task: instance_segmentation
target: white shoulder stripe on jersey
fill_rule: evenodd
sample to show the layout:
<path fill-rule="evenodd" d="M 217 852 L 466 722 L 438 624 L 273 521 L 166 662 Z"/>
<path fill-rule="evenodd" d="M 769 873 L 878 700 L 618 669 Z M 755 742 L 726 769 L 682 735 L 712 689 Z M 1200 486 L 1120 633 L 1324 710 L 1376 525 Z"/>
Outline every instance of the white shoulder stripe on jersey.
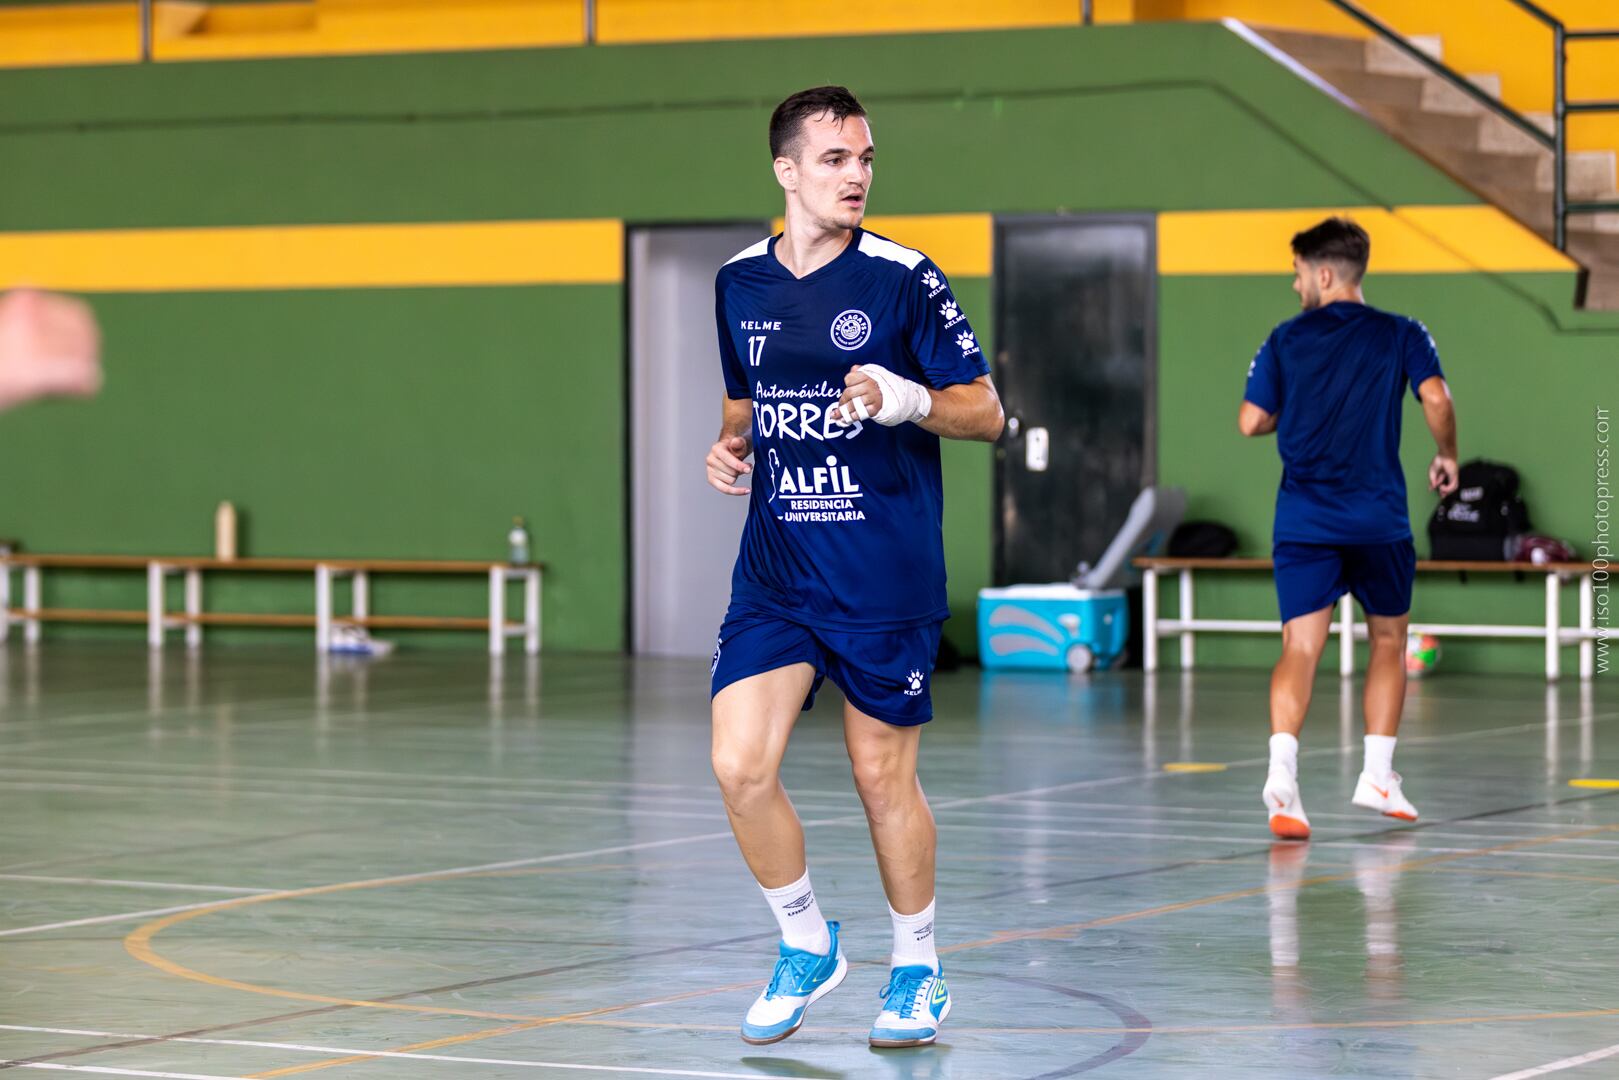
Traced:
<path fill-rule="evenodd" d="M 921 252 L 898 244 L 870 233 L 863 233 L 859 245 L 859 250 L 865 255 L 886 259 L 902 264 L 908 269 L 914 269 L 925 257 Z"/>
<path fill-rule="evenodd" d="M 768 252 L 770 238 L 768 237 L 741 251 L 729 259 L 724 265 L 729 265 L 738 261 L 763 255 Z"/>

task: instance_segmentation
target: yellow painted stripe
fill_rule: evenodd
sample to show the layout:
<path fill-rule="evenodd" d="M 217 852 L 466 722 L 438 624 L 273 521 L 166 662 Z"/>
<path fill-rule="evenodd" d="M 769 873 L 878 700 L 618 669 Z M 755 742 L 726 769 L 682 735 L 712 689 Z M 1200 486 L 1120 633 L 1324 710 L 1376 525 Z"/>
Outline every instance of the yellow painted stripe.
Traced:
<path fill-rule="evenodd" d="M 1074 25 L 1080 21 L 1080 7 L 1071 0 L 924 0 L 885 0 L 881 3 L 835 5 L 819 0 L 776 0 L 770 3 L 748 0 L 598 0 L 598 40 L 604 44 L 641 42 L 940 31 L 1041 26 Z M 1107 5 L 1111 9 L 1123 6 L 1115 2 Z"/>
<path fill-rule="evenodd" d="M 80 292 L 117 292 L 600 283 L 619 283 L 623 278 L 622 223 L 616 220 L 298 226 L 14 233 L 0 234 L 0 280 Z"/>
<path fill-rule="evenodd" d="M 1163 766 L 1164 771 L 1172 773 L 1209 773 L 1225 771 L 1228 766 L 1222 763 L 1202 762 L 1170 762 Z"/>
<path fill-rule="evenodd" d="M 986 277 L 990 275 L 993 261 L 993 217 L 983 213 L 961 214 L 899 215 L 872 215 L 864 220 L 863 227 L 903 245 L 921 251 L 934 261 L 949 277 Z M 771 226 L 779 234 L 784 227 L 784 219 L 776 218 Z"/>
<path fill-rule="evenodd" d="M 1158 262 L 1161 275 L 1291 274 L 1290 236 L 1335 213 L 1350 216 L 1367 230 L 1372 240 L 1371 273 L 1447 273 L 1576 270 L 1575 264 L 1549 244 L 1493 206 L 1352 207 L 1262 210 L 1166 212 L 1159 215 Z"/>
<path fill-rule="evenodd" d="M 1610 790 L 1619 789 L 1619 779 L 1608 779 L 1588 778 L 1586 779 L 1574 779 L 1569 782 L 1571 787 L 1591 789 Z"/>

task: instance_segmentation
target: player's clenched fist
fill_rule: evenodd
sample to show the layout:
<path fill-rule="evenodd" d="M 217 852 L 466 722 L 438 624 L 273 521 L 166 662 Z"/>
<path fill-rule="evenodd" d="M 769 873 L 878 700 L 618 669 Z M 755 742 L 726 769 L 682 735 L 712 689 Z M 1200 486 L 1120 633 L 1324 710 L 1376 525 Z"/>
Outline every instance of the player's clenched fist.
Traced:
<path fill-rule="evenodd" d="M 101 387 L 100 336 L 96 321 L 88 306 L 78 299 L 40 291 L 19 289 L 0 296 L 0 410 L 43 396 L 92 396 Z"/>
<path fill-rule="evenodd" d="M 742 436 L 724 437 L 712 445 L 706 459 L 707 479 L 711 486 L 724 493 L 734 495 L 748 495 L 750 488 L 736 486 L 736 482 L 741 475 L 751 473 L 753 467 L 744 460 L 751 453 L 750 440 Z"/>

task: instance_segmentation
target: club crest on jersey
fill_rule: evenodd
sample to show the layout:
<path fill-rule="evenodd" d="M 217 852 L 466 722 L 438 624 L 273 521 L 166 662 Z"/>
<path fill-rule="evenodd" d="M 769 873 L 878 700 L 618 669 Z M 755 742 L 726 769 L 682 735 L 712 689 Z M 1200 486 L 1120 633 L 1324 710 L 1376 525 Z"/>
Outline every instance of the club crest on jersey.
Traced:
<path fill-rule="evenodd" d="M 857 309 L 848 309 L 839 314 L 832 322 L 830 332 L 831 339 L 838 348 L 845 351 L 852 351 L 858 349 L 866 343 L 871 334 L 872 324 L 866 313 Z"/>

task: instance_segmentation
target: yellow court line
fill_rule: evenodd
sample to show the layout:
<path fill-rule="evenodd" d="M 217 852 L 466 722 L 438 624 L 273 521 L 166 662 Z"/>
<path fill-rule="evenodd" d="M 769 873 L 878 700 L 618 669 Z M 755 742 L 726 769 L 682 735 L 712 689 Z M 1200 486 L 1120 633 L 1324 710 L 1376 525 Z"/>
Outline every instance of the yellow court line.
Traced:
<path fill-rule="evenodd" d="M 1584 778 L 1586 779 L 1574 779 L 1569 781 L 1569 785 L 1577 788 L 1600 789 L 1604 790 L 1619 789 L 1619 779 Z"/>
<path fill-rule="evenodd" d="M 615 284 L 623 280 L 622 223 L 615 219 L 588 220 L 312 225 L 0 233 L 0 280 L 79 292 L 141 292 L 556 284 Z"/>
<path fill-rule="evenodd" d="M 1158 269 L 1164 275 L 1292 274 L 1290 243 L 1291 236 L 1334 214 L 1351 217 L 1365 228 L 1372 239 L 1371 274 L 1573 271 L 1578 267 L 1548 243 L 1492 205 L 1457 206 L 1347 207 L 1162 212 L 1158 217 Z"/>
<path fill-rule="evenodd" d="M 473 876 L 454 873 L 374 879 L 233 899 L 159 919 L 136 929 L 124 941 L 132 956 L 169 973 L 220 987 L 270 995 L 361 1007 L 509 1019 L 510 1015 L 311 995 L 228 980 L 183 967 L 155 953 L 150 939 L 166 927 L 200 916 L 247 905 L 320 894 Z M 1349 871 L 1280 884 L 1273 883 L 1071 924 L 1027 931 L 1010 931 L 940 949 L 941 955 L 1023 940 L 1061 938 L 1081 930 L 1114 925 L 1159 915 L 1175 913 L 1276 891 L 1351 880 L 1359 872 Z M 1619 1016 L 1619 1008 L 1567 1012 L 1372 1021 L 1316 1022 L 1282 1025 L 1252 1025 L 1153 1027 L 1153 1032 L 1190 1034 L 1438 1026 Z M 398 1048 L 389 1053 L 412 1052 L 491 1038 L 523 1030 L 572 1022 L 585 1022 L 604 1014 L 756 987 L 763 983 L 758 980 L 690 991 L 653 1000 L 626 1003 L 560 1016 L 523 1018 L 521 1022 Z M 1618 830 L 1619 825 L 1608 825 L 1390 863 L 1375 872 L 1396 873 L 1469 858 L 1481 857 Z M 354 1055 L 254 1074 L 257 1080 L 377 1059 L 372 1055 Z M 1096 1033 L 1118 1033 L 1137 1029 L 1099 1028 Z M 604 867 L 568 868 L 573 872 L 596 872 Z M 1074 1035 L 1091 1029 L 1070 1029 Z"/>
<path fill-rule="evenodd" d="M 1189 774 L 1223 772 L 1228 766 L 1222 763 L 1204 762 L 1170 762 L 1163 765 L 1163 771 L 1173 773 L 1185 773 Z"/>

